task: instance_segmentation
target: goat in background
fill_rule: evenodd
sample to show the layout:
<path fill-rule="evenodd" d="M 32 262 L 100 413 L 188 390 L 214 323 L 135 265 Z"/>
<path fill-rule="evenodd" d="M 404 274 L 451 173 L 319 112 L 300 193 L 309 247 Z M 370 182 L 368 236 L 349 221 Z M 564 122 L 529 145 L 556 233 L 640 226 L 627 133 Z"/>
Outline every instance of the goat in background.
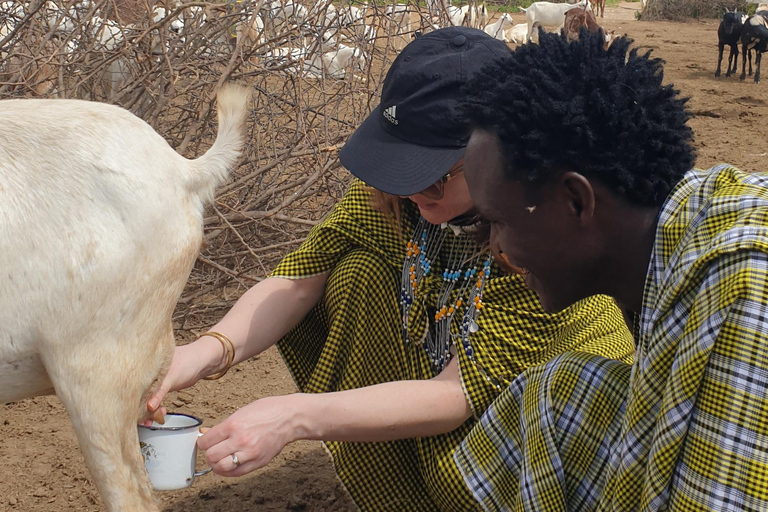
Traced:
<path fill-rule="evenodd" d="M 724 49 L 726 45 L 730 46 L 730 51 L 726 73 L 726 77 L 736 73 L 739 53 L 738 47 L 743 26 L 749 16 L 742 12 L 735 12 L 726 11 L 720 24 L 718 30 L 718 63 L 715 77 L 721 76 L 721 66 Z"/>
<path fill-rule="evenodd" d="M 749 55 L 749 50 L 754 50 L 756 54 L 755 61 L 755 71 L 754 82 L 759 84 L 760 70 L 760 66 L 762 55 L 768 47 L 768 4 L 760 4 L 756 10 L 755 14 L 747 19 L 742 29 L 740 39 L 742 46 L 742 73 L 739 80 L 743 81 L 746 76 L 745 71 L 747 58 L 749 57 L 749 66 L 750 76 L 752 73 L 752 68 L 751 55 Z"/>

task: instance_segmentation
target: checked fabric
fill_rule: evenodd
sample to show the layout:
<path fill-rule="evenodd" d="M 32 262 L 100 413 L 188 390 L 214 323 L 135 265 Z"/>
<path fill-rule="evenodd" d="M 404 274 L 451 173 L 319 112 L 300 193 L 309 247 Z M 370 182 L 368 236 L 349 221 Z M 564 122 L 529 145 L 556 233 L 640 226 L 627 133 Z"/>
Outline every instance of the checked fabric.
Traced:
<path fill-rule="evenodd" d="M 562 354 L 543 366 L 526 371 L 493 404 L 454 455 L 468 485 L 487 511 L 768 511 L 768 175 L 746 174 L 725 164 L 706 171 L 690 171 L 671 193 L 661 210 L 645 288 L 642 310 L 635 323 L 636 354 L 633 366 L 582 353 Z"/>
<path fill-rule="evenodd" d="M 277 345 L 299 388 L 310 394 L 363 387 L 389 381 L 432 378 L 434 374 L 421 344 L 404 344 L 399 298 L 406 245 L 418 220 L 418 211 L 410 201 L 402 201 L 400 225 L 371 207 L 371 195 L 361 182 L 355 182 L 342 200 L 322 223 L 315 227 L 299 249 L 286 256 L 271 275 L 294 280 L 329 272 L 324 299 Z M 580 350 L 629 361 L 635 348 L 618 309 L 608 297 L 593 297 L 555 315 L 546 314 L 519 276 L 505 275 L 494 265 L 483 294 L 484 307 L 478 318 L 479 331 L 470 337 L 475 355 L 485 374 L 460 350 L 459 365 L 465 394 L 478 418 L 501 391 L 485 378 L 487 373 L 506 386 L 521 372 L 567 350 Z M 468 511 L 480 509 L 464 483 L 451 456 L 475 422 L 474 417 L 459 428 L 444 435 L 392 442 L 370 443 L 326 442 L 338 474 L 358 507 L 366 511 Z M 458 236 L 448 234 L 433 265 L 439 271 L 422 278 L 410 314 L 412 339 L 423 340 L 438 299 L 443 267 Z"/>

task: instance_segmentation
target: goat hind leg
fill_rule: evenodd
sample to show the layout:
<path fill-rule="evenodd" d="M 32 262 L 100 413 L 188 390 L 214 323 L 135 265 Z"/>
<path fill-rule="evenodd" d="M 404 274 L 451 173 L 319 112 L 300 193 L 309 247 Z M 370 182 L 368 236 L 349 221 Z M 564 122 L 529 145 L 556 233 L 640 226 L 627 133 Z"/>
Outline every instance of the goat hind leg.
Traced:
<path fill-rule="evenodd" d="M 740 81 L 744 81 L 746 77 L 746 64 L 748 52 L 748 49 L 746 44 L 744 44 L 742 48 L 742 72 L 739 78 Z M 750 62 L 750 70 L 751 68 L 751 60 Z"/>
<path fill-rule="evenodd" d="M 755 66 L 755 72 L 754 83 L 759 83 L 760 75 L 760 65 L 762 56 L 762 52 L 760 51 L 756 51 Z"/>
<path fill-rule="evenodd" d="M 715 77 L 719 77 L 721 74 L 721 64 L 723 56 L 724 46 L 723 44 L 718 44 L 718 63 L 715 74 Z M 726 73 L 727 77 L 730 73 L 730 59 L 732 55 L 732 51 L 729 57 L 729 67 Z"/>
<path fill-rule="evenodd" d="M 75 429 L 87 465 L 108 512 L 155 512 L 159 510 L 154 500 L 137 439 L 137 423 L 142 415 L 142 404 L 150 389 L 156 382 L 162 368 L 166 368 L 173 348 L 173 339 L 170 330 L 165 340 L 156 347 L 163 356 L 134 349 L 141 343 L 134 339 L 121 340 L 104 337 L 61 348 L 68 354 L 51 352 L 44 360 L 59 397 L 67 409 Z"/>
<path fill-rule="evenodd" d="M 726 77 L 730 77 L 731 75 L 735 75 L 737 71 L 737 64 L 739 53 L 738 46 L 731 46 L 731 50 L 728 63 L 729 67 L 728 71 L 726 73 Z M 732 70 L 731 67 L 731 60 L 732 62 Z"/>

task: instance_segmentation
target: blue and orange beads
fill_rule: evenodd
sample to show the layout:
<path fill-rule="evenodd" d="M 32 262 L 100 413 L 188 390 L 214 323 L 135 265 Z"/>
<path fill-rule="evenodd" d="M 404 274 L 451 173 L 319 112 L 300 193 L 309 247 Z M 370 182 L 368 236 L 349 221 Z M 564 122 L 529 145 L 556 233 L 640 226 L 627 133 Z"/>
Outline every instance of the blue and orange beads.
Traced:
<path fill-rule="evenodd" d="M 466 308 L 460 329 L 460 336 L 463 349 L 465 353 L 473 362 L 477 363 L 474 356 L 474 352 L 470 340 L 470 335 L 478 331 L 479 327 L 477 323 L 477 319 L 483 306 L 482 298 L 484 286 L 491 273 L 491 268 L 492 256 L 488 256 L 484 263 L 481 271 L 477 277 L 471 290 L 468 297 L 468 307 Z M 476 276 L 473 269 L 472 277 Z"/>
<path fill-rule="evenodd" d="M 430 249 L 431 237 L 438 227 L 427 223 L 424 219 L 421 219 L 416 229 L 416 235 L 406 244 L 406 255 L 403 267 L 400 301 L 402 316 L 403 337 L 406 342 L 411 342 L 408 327 L 409 309 L 412 304 L 421 279 L 430 273 L 432 264 L 430 259 L 427 255 Z"/>

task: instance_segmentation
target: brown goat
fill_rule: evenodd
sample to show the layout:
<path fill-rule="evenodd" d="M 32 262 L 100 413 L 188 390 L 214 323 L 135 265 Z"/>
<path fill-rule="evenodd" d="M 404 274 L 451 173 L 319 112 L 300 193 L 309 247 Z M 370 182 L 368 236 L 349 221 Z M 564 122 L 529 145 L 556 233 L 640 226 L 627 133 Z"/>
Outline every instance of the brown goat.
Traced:
<path fill-rule="evenodd" d="M 597 22 L 594 14 L 584 8 L 574 8 L 565 13 L 564 29 L 563 29 L 568 41 L 578 40 L 580 31 L 585 26 L 590 33 L 602 32 L 605 38 L 604 43 L 605 50 L 609 47 L 613 39 L 613 33 L 602 28 Z"/>

